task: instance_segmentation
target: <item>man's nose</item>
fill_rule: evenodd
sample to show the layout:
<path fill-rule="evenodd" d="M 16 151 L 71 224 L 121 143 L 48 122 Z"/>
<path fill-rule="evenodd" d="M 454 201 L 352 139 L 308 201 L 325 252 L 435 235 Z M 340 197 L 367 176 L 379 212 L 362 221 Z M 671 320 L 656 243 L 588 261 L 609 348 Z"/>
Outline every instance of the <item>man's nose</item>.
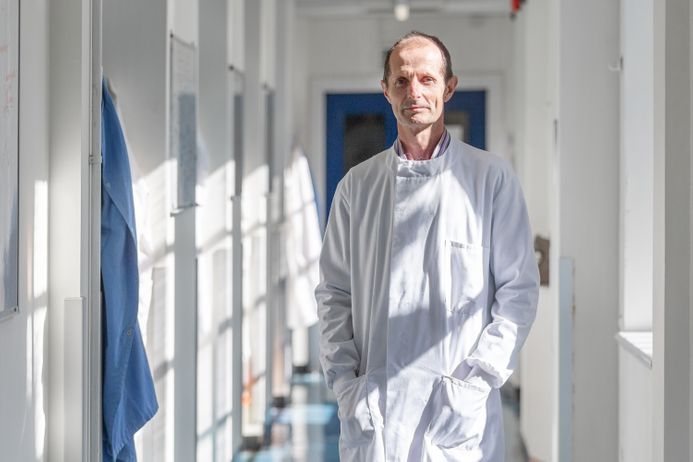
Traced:
<path fill-rule="evenodd" d="M 409 97 L 416 99 L 417 98 L 421 95 L 421 89 L 422 87 L 420 83 L 417 79 L 412 79 L 409 84 L 408 89 Z"/>

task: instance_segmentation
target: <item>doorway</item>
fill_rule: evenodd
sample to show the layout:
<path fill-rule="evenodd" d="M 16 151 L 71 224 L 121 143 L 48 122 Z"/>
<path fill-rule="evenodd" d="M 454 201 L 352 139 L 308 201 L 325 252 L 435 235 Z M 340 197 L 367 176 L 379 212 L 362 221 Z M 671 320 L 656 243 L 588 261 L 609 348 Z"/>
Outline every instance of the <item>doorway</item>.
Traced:
<path fill-rule="evenodd" d="M 350 168 L 391 146 L 395 141 L 397 134 L 396 122 L 389 103 L 381 93 L 326 93 L 326 203 L 325 214 L 329 212 L 333 196 L 338 183 Z M 446 126 L 452 136 L 480 149 L 486 149 L 486 111 L 487 99 L 486 90 L 462 90 L 456 92 L 445 106 Z"/>

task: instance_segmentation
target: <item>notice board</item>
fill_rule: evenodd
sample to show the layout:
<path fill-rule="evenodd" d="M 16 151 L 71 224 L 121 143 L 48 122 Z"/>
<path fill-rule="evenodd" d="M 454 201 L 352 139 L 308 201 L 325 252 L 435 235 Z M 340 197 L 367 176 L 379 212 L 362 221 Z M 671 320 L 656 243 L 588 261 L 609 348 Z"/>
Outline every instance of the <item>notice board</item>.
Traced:
<path fill-rule="evenodd" d="M 170 124 L 170 149 L 171 155 L 176 161 L 176 176 L 174 183 L 177 187 L 173 195 L 174 201 L 173 211 L 178 211 L 195 206 L 195 190 L 197 181 L 196 100 L 195 45 L 184 41 L 177 37 L 172 35 L 171 40 L 171 70 L 170 105 L 171 111 Z"/>

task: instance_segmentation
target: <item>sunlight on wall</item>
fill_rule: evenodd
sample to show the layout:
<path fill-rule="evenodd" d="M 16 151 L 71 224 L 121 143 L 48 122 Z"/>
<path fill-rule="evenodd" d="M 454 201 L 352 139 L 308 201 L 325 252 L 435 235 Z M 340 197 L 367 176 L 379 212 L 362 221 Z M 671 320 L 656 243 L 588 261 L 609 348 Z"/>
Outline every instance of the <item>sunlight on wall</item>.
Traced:
<path fill-rule="evenodd" d="M 47 308 L 47 286 L 48 274 L 47 270 L 48 254 L 48 186 L 47 181 L 36 181 L 34 185 L 34 209 L 33 262 L 31 266 L 33 273 L 33 313 L 27 320 L 27 333 L 31 332 L 31 337 L 27 336 L 27 375 L 31 374 L 31 383 L 27 384 L 27 393 L 33 389 L 34 412 L 35 450 L 36 460 L 42 460 L 44 452 L 44 444 L 46 428 L 44 404 L 44 394 L 43 377 L 45 324 Z M 30 398 L 26 396 L 29 403 Z"/>
<path fill-rule="evenodd" d="M 34 347 L 33 362 L 34 421 L 35 441 L 35 454 L 37 460 L 42 460 L 44 452 L 44 445 L 46 430 L 46 419 L 44 405 L 44 387 L 43 380 L 44 374 L 43 369 L 44 359 L 43 355 L 44 347 L 44 338 L 46 314 L 47 310 L 45 306 L 40 306 L 35 308 L 32 316 L 33 320 L 29 321 L 33 324 L 33 343 Z"/>
<path fill-rule="evenodd" d="M 169 160 L 162 163 L 147 175 L 134 179 L 133 186 L 137 219 L 140 281 L 140 301 L 138 317 L 159 404 L 159 411 L 136 435 L 135 440 L 138 458 L 148 462 L 173 460 L 174 413 L 173 372 L 174 356 L 174 257 L 171 245 L 174 237 L 173 222 L 170 216 L 171 205 L 170 192 L 170 175 L 175 174 L 175 162 Z"/>
<path fill-rule="evenodd" d="M 175 241 L 175 224 L 173 220 L 169 220 L 171 211 L 175 210 L 177 199 L 177 183 L 178 171 L 177 160 L 173 158 L 168 158 L 163 165 L 165 174 L 162 179 L 159 186 L 162 187 L 162 191 L 167 193 L 165 197 L 157 211 L 164 214 L 161 224 L 165 230 L 166 245 L 173 245 Z"/>
<path fill-rule="evenodd" d="M 266 356 L 267 338 L 266 334 L 267 286 L 267 198 L 269 170 L 266 164 L 257 167 L 244 178 L 242 189 L 242 220 L 241 224 L 243 252 L 242 261 L 243 274 L 249 276 L 243 278 L 243 347 L 244 371 L 243 375 L 244 389 L 243 403 L 246 410 L 243 414 L 243 427 L 245 435 L 261 435 L 266 407 L 265 385 L 266 377 Z"/>
<path fill-rule="evenodd" d="M 206 198 L 197 209 L 198 285 L 198 333 L 197 408 L 198 460 L 227 461 L 233 457 L 230 440 L 232 401 L 232 263 L 232 230 L 231 226 L 232 204 L 229 198 L 233 193 L 233 181 L 226 176 L 233 173 L 233 162 L 228 162 L 206 177 L 200 189 L 205 191 Z"/>
<path fill-rule="evenodd" d="M 46 265 L 48 258 L 47 240 L 48 232 L 48 186 L 46 181 L 37 181 L 35 185 L 34 198 L 35 202 L 34 211 L 34 236 L 33 255 L 34 259 L 33 276 L 33 289 L 35 298 L 45 297 L 47 289 L 47 285 L 48 275 Z"/>

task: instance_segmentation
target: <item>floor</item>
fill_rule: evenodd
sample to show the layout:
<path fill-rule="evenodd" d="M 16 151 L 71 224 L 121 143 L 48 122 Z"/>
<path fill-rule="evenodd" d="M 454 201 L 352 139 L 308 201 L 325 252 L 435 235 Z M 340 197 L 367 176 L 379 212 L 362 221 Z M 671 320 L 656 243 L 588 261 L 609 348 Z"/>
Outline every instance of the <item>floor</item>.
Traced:
<path fill-rule="evenodd" d="M 258 451 L 244 451 L 236 459 L 241 462 L 339 462 L 338 452 L 339 422 L 337 416 L 337 408 L 332 394 L 326 389 L 321 374 L 314 373 L 293 376 L 291 403 L 286 408 L 270 410 L 270 425 L 271 443 Z M 506 442 L 506 462 L 527 462 L 526 452 L 519 431 L 519 404 L 516 393 L 510 387 L 502 389 Z"/>

